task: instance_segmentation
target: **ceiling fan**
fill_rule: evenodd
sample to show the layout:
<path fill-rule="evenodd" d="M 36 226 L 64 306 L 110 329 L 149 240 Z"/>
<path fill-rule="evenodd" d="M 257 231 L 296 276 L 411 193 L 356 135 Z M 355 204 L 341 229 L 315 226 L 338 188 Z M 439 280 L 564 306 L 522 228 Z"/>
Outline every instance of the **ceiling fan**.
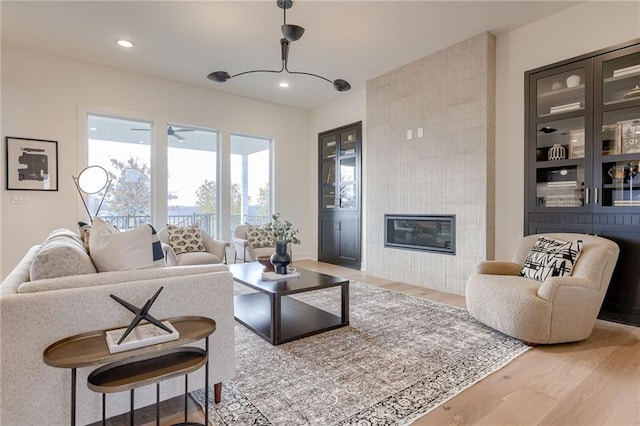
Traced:
<path fill-rule="evenodd" d="M 179 140 L 180 141 L 184 141 L 186 138 L 178 133 L 179 132 L 190 132 L 195 130 L 193 129 L 183 129 L 177 128 L 175 129 L 171 126 L 167 126 L 167 135 L 172 136 Z M 150 131 L 150 129 L 144 128 L 133 128 L 130 130 L 137 131 Z"/>

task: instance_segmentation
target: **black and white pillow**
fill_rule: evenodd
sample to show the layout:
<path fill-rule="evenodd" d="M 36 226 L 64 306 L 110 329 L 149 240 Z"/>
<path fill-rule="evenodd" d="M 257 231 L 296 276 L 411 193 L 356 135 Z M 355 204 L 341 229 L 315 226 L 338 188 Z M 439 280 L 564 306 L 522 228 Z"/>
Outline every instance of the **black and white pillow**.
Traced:
<path fill-rule="evenodd" d="M 271 247 L 275 245 L 273 234 L 271 230 L 271 226 L 270 223 L 256 227 L 247 223 L 246 225 L 247 240 L 252 247 L 252 248 Z"/>
<path fill-rule="evenodd" d="M 538 240 L 531 249 L 526 259 L 520 275 L 534 280 L 543 281 L 550 277 L 571 275 L 574 266 L 580 254 L 583 244 L 582 240 L 571 241 L 569 242 L 554 239 L 544 236 L 540 236 Z"/>
<path fill-rule="evenodd" d="M 169 243 L 176 254 L 180 254 L 194 252 L 202 252 L 206 251 L 201 232 L 198 225 L 196 224 L 184 227 L 180 227 L 168 224 L 167 229 L 169 237 Z"/>

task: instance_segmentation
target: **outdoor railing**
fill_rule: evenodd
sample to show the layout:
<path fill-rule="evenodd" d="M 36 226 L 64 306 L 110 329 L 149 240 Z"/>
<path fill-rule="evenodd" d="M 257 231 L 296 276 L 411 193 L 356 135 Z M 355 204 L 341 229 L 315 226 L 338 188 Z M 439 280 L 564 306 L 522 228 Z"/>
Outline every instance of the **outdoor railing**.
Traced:
<path fill-rule="evenodd" d="M 196 213 L 188 215 L 169 215 L 166 223 L 178 226 L 187 226 L 196 224 L 203 229 L 214 238 L 216 238 L 216 222 L 217 218 L 215 214 L 199 214 Z M 151 217 L 148 215 L 109 215 L 111 216 L 100 216 L 114 225 L 119 229 L 123 230 L 136 228 L 151 223 Z M 231 220 L 231 232 L 238 225 L 246 223 L 258 225 L 268 222 L 271 217 L 260 215 L 248 215 L 232 214 L 230 218 Z"/>
<path fill-rule="evenodd" d="M 197 214 L 195 213 L 190 215 L 169 215 L 167 219 L 168 224 L 179 226 L 188 226 L 196 224 L 202 229 L 215 238 L 216 220 L 216 214 Z M 124 216 L 100 216 L 103 218 L 122 230 L 136 228 L 142 225 L 151 223 L 151 217 L 148 215 L 126 215 Z"/>

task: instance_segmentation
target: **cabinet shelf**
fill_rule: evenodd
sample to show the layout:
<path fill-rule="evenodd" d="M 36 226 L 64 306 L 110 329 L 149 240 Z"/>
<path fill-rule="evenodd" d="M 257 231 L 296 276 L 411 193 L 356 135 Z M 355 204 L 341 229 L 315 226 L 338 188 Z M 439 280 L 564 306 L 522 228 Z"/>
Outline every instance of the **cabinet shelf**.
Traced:
<path fill-rule="evenodd" d="M 553 161 L 549 160 L 545 161 L 539 161 L 535 163 L 535 167 L 538 169 L 556 168 L 565 167 L 572 167 L 579 166 L 584 164 L 584 157 L 579 159 L 573 159 L 557 160 Z"/>
<path fill-rule="evenodd" d="M 562 103 L 564 100 L 576 98 L 578 96 L 585 90 L 585 84 L 581 84 L 574 87 L 568 88 L 564 88 L 553 91 L 543 92 L 538 95 L 540 99 L 548 98 L 552 98 L 556 101 L 561 100 Z"/>

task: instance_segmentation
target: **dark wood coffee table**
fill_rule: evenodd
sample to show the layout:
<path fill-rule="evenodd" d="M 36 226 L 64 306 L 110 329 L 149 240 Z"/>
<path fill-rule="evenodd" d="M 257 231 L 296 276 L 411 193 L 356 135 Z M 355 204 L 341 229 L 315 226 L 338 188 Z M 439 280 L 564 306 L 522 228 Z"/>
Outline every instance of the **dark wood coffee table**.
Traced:
<path fill-rule="evenodd" d="M 262 280 L 263 266 L 256 262 L 228 265 L 235 281 L 258 292 L 234 296 L 234 307 L 236 320 L 273 345 L 277 345 L 348 325 L 349 321 L 349 280 L 298 268 L 300 277 L 274 281 Z M 337 286 L 341 286 L 341 317 L 337 316 L 288 296 Z"/>

